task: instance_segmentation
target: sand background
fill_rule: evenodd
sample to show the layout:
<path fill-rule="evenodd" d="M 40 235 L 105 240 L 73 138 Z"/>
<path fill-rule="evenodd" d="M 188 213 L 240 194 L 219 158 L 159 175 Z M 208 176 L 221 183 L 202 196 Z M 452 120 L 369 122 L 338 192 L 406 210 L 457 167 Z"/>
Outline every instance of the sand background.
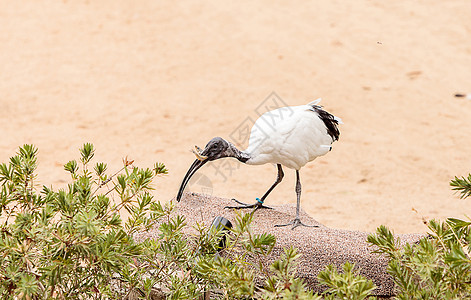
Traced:
<path fill-rule="evenodd" d="M 69 179 L 62 166 L 70 159 L 78 158 L 78 148 L 86 141 L 96 145 L 96 161 L 108 161 L 110 171 L 120 168 L 122 158 L 128 155 L 137 166 L 146 167 L 157 161 L 165 162 L 171 173 L 156 182 L 155 198 L 166 201 L 175 196 L 182 177 L 195 157 L 188 151 L 194 144 L 204 146 L 214 135 L 228 138 L 241 124 L 257 117 L 257 109 L 273 91 L 288 105 L 301 105 L 322 96 L 324 108 L 343 119 L 340 138 L 331 153 L 309 164 L 300 171 L 303 186 L 302 207 L 318 221 L 329 227 L 371 231 L 381 224 L 387 224 L 397 233 L 426 231 L 421 218 L 463 217 L 471 212 L 470 200 L 461 200 L 450 190 L 449 181 L 456 175 L 467 175 L 471 170 L 471 101 L 453 97 L 454 92 L 469 92 L 471 88 L 471 2 L 467 0 L 441 1 L 317 1 L 294 4 L 288 1 L 216 1 L 212 2 L 172 1 L 0 1 L 0 161 L 6 162 L 23 143 L 34 143 L 39 149 L 38 183 L 63 188 Z M 262 195 L 276 178 L 274 166 L 244 166 L 231 161 L 233 171 L 215 168 L 226 165 L 205 166 L 202 172 L 213 195 L 250 202 Z M 268 204 L 295 203 L 294 172 L 286 168 L 285 178 L 267 200 Z M 199 183 L 190 188 L 198 192 Z"/>

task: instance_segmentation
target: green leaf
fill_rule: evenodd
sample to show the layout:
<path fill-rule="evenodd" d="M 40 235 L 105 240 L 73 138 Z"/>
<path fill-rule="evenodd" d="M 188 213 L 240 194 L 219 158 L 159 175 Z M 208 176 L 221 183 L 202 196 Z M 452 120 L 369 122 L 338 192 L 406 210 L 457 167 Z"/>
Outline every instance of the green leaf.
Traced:
<path fill-rule="evenodd" d="M 154 168 L 153 168 L 155 175 L 159 175 L 161 174 L 163 175 L 168 174 L 168 171 L 163 163 L 158 163 L 158 162 L 154 164 Z"/>
<path fill-rule="evenodd" d="M 455 178 L 450 182 L 450 186 L 453 186 L 452 190 L 459 191 L 460 193 L 460 198 L 463 199 L 469 197 L 471 194 L 471 175 L 470 173 L 466 179 L 466 177 L 462 177 L 460 178 L 455 176 Z"/>
<path fill-rule="evenodd" d="M 338 272 L 335 266 L 330 265 L 324 270 L 319 273 L 318 278 L 321 284 L 326 284 L 329 288 L 327 292 L 335 294 L 337 298 L 354 300 L 359 299 L 359 300 L 368 298 L 376 287 L 371 280 L 365 278 L 357 273 L 359 272 L 354 270 L 354 264 L 347 262 L 343 266 L 343 273 Z"/>
<path fill-rule="evenodd" d="M 64 169 L 69 172 L 74 176 L 78 169 L 77 162 L 75 160 L 71 160 L 64 165 Z"/>
<path fill-rule="evenodd" d="M 107 169 L 107 164 L 103 163 L 97 163 L 94 168 L 95 171 L 97 175 L 98 176 L 100 177 L 104 175 L 104 173 Z"/>
<path fill-rule="evenodd" d="M 31 274 L 25 273 L 20 275 L 20 277 L 18 285 L 16 291 L 17 294 L 21 295 L 26 299 L 30 298 L 29 299 L 33 298 L 37 294 L 39 290 L 38 283 L 37 279 Z"/>
<path fill-rule="evenodd" d="M 373 253 L 380 253 L 385 254 L 392 258 L 396 257 L 396 253 L 398 249 L 397 245 L 401 241 L 395 239 L 393 234 L 386 226 L 382 225 L 377 229 L 376 234 L 370 234 L 367 238 L 368 242 L 378 247 Z"/>
<path fill-rule="evenodd" d="M 88 164 L 93 157 L 94 155 L 94 148 L 93 144 L 89 143 L 85 143 L 81 149 L 80 148 L 81 160 L 84 165 Z"/>

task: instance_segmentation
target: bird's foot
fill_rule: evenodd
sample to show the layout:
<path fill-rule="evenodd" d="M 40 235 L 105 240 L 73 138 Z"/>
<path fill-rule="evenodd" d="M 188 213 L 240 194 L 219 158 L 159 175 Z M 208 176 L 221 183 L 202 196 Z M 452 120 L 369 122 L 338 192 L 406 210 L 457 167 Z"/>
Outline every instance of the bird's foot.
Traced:
<path fill-rule="evenodd" d="M 294 220 L 286 224 L 276 225 L 274 226 L 277 227 L 283 227 L 291 225 L 293 225 L 291 229 L 293 230 L 297 227 L 299 226 L 312 227 L 320 227 L 317 225 L 307 225 L 301 222 L 301 221 L 297 216 Z"/>
<path fill-rule="evenodd" d="M 250 205 L 237 200 L 237 199 L 234 198 L 230 200 L 232 200 L 237 203 L 241 205 L 239 206 L 227 206 L 224 208 L 233 209 L 242 209 L 253 208 L 257 209 L 262 208 L 271 209 L 273 208 L 263 205 L 263 202 L 262 202 L 257 199 L 257 203 L 253 204 Z"/>

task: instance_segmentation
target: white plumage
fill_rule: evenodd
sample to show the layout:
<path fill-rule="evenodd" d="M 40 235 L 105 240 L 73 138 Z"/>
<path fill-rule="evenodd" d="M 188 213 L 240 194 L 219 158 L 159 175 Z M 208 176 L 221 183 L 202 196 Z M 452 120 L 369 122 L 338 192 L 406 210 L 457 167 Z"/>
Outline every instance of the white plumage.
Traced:
<path fill-rule="evenodd" d="M 243 206 L 230 208 L 266 208 L 263 204 L 266 197 L 284 177 L 283 166 L 296 170 L 296 190 L 297 197 L 296 218 L 291 222 L 280 226 L 293 225 L 293 229 L 299 225 L 307 226 L 300 221 L 299 217 L 301 186 L 299 171 L 304 165 L 318 157 L 327 154 L 332 148 L 332 143 L 338 139 L 340 133 L 337 126 L 342 121 L 321 108 L 318 104 L 320 99 L 304 105 L 279 108 L 265 113 L 257 119 L 251 130 L 248 148 L 244 151 L 239 150 L 231 143 L 219 137 L 213 138 L 202 151 L 197 145 L 195 153 L 197 158 L 188 171 L 184 178 L 177 195 L 177 201 L 181 199 L 185 187 L 192 175 L 207 162 L 226 157 L 233 157 L 244 163 L 252 165 L 259 165 L 269 163 L 276 164 L 278 172 L 276 181 L 261 198 L 256 198 L 257 203 L 250 205 L 234 200 Z"/>
<path fill-rule="evenodd" d="M 252 128 L 249 140 L 249 146 L 244 152 L 248 153 L 251 158 L 246 162 L 247 164 L 258 165 L 267 163 L 280 164 L 292 169 L 298 170 L 309 162 L 320 156 L 327 154 L 331 149 L 331 145 L 335 139 L 328 134 L 326 126 L 316 111 L 313 111 L 312 106 L 317 104 L 320 100 L 304 105 L 279 108 L 265 113 L 257 119 Z M 339 118 L 334 117 L 337 122 L 341 122 Z"/>

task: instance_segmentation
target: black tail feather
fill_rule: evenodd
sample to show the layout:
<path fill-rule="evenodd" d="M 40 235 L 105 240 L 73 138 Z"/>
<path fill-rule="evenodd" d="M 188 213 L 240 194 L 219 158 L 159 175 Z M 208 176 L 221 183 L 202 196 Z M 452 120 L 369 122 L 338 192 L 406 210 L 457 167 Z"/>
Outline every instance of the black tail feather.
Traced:
<path fill-rule="evenodd" d="M 322 107 L 318 105 L 309 105 L 311 106 L 313 111 L 317 113 L 326 126 L 327 132 L 331 137 L 333 141 L 337 141 L 339 138 L 340 133 L 338 127 L 338 122 L 333 115 L 326 111 L 322 109 Z"/>

